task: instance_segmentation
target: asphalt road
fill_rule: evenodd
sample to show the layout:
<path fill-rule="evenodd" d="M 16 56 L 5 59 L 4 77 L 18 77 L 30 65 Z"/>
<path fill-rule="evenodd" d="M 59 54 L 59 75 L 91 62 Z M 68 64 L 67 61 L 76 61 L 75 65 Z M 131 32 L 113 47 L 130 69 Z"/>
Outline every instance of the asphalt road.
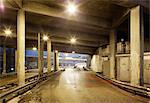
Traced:
<path fill-rule="evenodd" d="M 85 71 L 75 71 L 71 69 L 69 69 L 67 70 L 45 82 L 24 95 L 20 97 L 20 99 L 18 103 L 148 103 L 148 99 L 142 98 L 128 93 L 116 87 L 97 77 L 96 76 L 93 72 Z"/>

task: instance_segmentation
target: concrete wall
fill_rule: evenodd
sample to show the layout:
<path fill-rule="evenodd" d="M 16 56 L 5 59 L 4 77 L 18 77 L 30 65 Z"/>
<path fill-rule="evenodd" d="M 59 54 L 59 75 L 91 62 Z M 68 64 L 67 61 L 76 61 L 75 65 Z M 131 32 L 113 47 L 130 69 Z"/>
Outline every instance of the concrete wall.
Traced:
<path fill-rule="evenodd" d="M 127 56 L 123 57 L 118 57 L 117 60 L 117 80 L 129 82 L 130 80 L 130 58 Z"/>
<path fill-rule="evenodd" d="M 131 82 L 130 81 L 130 55 L 125 55 L 123 56 L 117 56 L 117 79 L 121 81 Z M 150 84 L 150 54 L 146 54 L 145 52 L 144 61 L 144 83 Z"/>
<path fill-rule="evenodd" d="M 110 62 L 108 57 L 103 57 L 102 67 L 103 75 L 108 78 L 110 78 Z"/>
<path fill-rule="evenodd" d="M 100 68 L 100 60 L 99 55 L 93 55 L 91 61 L 91 67 L 90 68 L 95 72 L 102 72 L 102 68 Z"/>

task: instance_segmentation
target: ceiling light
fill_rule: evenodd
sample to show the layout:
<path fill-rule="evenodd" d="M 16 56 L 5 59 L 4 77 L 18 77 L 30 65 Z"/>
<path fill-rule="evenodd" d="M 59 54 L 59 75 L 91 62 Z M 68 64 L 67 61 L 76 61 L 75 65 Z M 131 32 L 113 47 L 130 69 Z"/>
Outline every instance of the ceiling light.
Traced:
<path fill-rule="evenodd" d="M 0 0 L 0 9 L 2 9 L 3 11 L 4 7 L 3 0 Z"/>
<path fill-rule="evenodd" d="M 46 35 L 44 35 L 43 38 L 44 41 L 47 41 L 48 40 L 48 36 Z"/>
<path fill-rule="evenodd" d="M 71 43 L 75 43 L 76 41 L 76 39 L 74 38 L 72 38 L 70 39 Z"/>
<path fill-rule="evenodd" d="M 75 52 L 76 51 L 72 51 L 73 55 Z"/>
<path fill-rule="evenodd" d="M 35 47 L 33 47 L 32 50 L 36 51 L 38 49 Z"/>
<path fill-rule="evenodd" d="M 74 14 L 75 14 L 77 10 L 77 6 L 73 3 L 68 3 L 67 8 L 67 12 L 73 15 Z"/>
<path fill-rule="evenodd" d="M 122 42 L 125 40 L 122 38 L 121 41 Z"/>
<path fill-rule="evenodd" d="M 55 53 L 58 53 L 58 50 L 55 50 Z"/>
<path fill-rule="evenodd" d="M 13 32 L 9 29 L 5 29 L 4 32 L 6 35 L 6 36 L 10 36 L 12 33 Z"/>

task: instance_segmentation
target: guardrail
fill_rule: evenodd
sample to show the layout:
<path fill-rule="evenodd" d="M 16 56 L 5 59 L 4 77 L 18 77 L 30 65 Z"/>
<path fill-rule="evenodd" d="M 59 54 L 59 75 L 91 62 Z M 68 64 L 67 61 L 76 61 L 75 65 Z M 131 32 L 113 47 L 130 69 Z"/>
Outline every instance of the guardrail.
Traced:
<path fill-rule="evenodd" d="M 113 79 L 109 79 L 97 73 L 96 76 L 97 76 L 108 81 L 110 81 L 108 82 L 120 88 L 132 93 L 136 95 L 138 95 L 148 98 L 150 98 L 150 88 L 148 88 L 140 86 L 131 85 L 131 84 L 118 81 Z"/>
<path fill-rule="evenodd" d="M 57 72 L 53 72 L 49 74 L 45 73 L 39 78 L 39 76 L 37 75 L 34 76 L 26 79 L 26 82 L 29 82 L 22 86 L 19 86 L 15 88 L 5 92 L 5 93 L 0 94 L 0 103 L 5 103 L 13 98 L 22 94 L 33 88 L 35 86 L 42 81 L 45 80 L 51 76 L 52 76 L 59 73 L 61 71 L 55 71 Z"/>

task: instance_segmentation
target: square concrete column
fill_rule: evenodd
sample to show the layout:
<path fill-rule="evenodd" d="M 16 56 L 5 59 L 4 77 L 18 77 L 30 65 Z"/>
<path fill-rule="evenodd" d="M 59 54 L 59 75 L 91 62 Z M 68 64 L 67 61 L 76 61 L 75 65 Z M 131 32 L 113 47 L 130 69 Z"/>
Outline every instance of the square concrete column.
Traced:
<path fill-rule="evenodd" d="M 47 72 L 50 73 L 51 71 L 51 41 L 49 37 L 49 40 L 47 42 L 47 69 L 48 67 Z"/>
<path fill-rule="evenodd" d="M 87 59 L 87 68 L 90 69 L 91 61 L 91 55 L 89 55 Z"/>
<path fill-rule="evenodd" d="M 135 7 L 131 9 L 130 18 L 130 39 L 131 45 L 130 43 L 131 47 L 131 59 L 130 57 L 131 61 L 131 84 L 136 85 L 143 85 L 143 58 L 144 38 L 143 22 L 142 8 L 140 6 L 136 6 L 138 7 Z"/>
<path fill-rule="evenodd" d="M 99 67 L 100 71 L 98 72 L 103 72 L 102 63 L 103 62 L 102 57 L 102 49 L 101 46 L 98 50 L 99 58 Z"/>
<path fill-rule="evenodd" d="M 58 51 L 54 51 L 54 71 L 57 71 L 59 68 L 59 60 Z"/>
<path fill-rule="evenodd" d="M 115 67 L 116 61 L 115 57 L 116 53 L 116 37 L 115 30 L 111 30 L 110 33 L 109 43 L 110 45 L 110 78 L 113 79 L 115 78 Z"/>
<path fill-rule="evenodd" d="M 19 83 L 19 85 L 24 85 L 25 83 L 25 11 L 23 9 L 19 9 L 21 10 L 18 10 L 17 19 L 17 54 L 18 58 L 17 63 L 17 75 Z"/>
<path fill-rule="evenodd" d="M 17 72 L 17 50 L 15 50 L 15 72 Z"/>
<path fill-rule="evenodd" d="M 41 76 L 43 71 L 42 66 L 42 62 L 41 64 L 42 60 L 41 62 L 42 55 L 41 51 L 42 53 L 41 48 L 41 35 L 42 34 L 38 33 L 38 65 L 39 77 Z"/>
<path fill-rule="evenodd" d="M 3 50 L 3 70 L 2 74 L 6 74 L 6 47 L 4 43 Z"/>

